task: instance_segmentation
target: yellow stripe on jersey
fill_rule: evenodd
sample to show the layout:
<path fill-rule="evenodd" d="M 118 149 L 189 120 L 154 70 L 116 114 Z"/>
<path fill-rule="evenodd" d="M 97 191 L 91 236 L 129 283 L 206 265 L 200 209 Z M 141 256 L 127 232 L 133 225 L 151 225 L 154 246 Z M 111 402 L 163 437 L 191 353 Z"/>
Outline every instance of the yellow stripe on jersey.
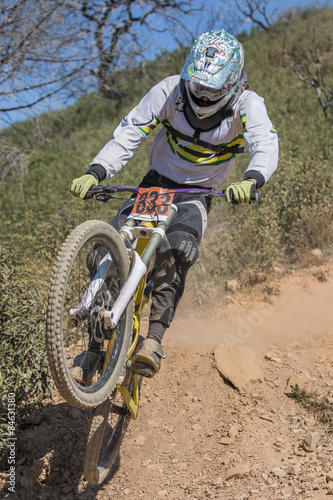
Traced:
<path fill-rule="evenodd" d="M 171 133 L 167 130 L 166 134 L 168 142 L 174 154 L 187 161 L 193 163 L 197 163 L 211 165 L 218 165 L 231 160 L 235 155 L 235 153 L 225 153 L 219 154 L 196 144 L 188 144 L 190 143 L 183 144 L 181 140 L 177 143 L 172 137 Z M 219 144 L 223 147 L 229 146 L 230 147 L 240 145 L 244 142 L 243 134 L 239 136 L 229 143 Z"/>
<path fill-rule="evenodd" d="M 155 116 L 152 122 L 146 125 L 140 126 L 138 126 L 139 130 L 143 132 L 146 136 L 155 128 L 157 127 L 160 122 L 160 120 Z"/>
<path fill-rule="evenodd" d="M 243 130 L 243 133 L 246 133 L 248 131 L 247 128 L 247 118 L 246 113 L 242 114 L 241 113 L 241 118 Z"/>

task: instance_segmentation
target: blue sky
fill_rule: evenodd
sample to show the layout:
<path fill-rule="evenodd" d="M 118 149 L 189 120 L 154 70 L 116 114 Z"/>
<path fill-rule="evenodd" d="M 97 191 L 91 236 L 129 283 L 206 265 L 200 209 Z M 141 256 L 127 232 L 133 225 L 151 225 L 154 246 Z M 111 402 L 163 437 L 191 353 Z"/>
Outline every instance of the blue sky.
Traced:
<path fill-rule="evenodd" d="M 220 12 L 222 17 L 221 24 L 213 26 L 216 30 L 223 27 L 223 11 L 220 6 L 224 4 L 223 0 L 192 0 L 191 6 L 194 9 L 204 5 L 204 8 L 186 20 L 190 33 L 188 37 L 188 43 L 192 42 L 191 37 L 194 38 L 203 32 L 212 29 L 212 22 Z M 303 7 L 316 5 L 316 1 L 310 2 L 304 2 L 304 0 L 268 0 L 267 11 L 268 16 L 272 21 L 271 14 L 276 10 L 280 13 L 293 7 Z M 177 43 L 171 36 L 165 34 L 155 35 L 150 41 L 150 47 L 155 47 L 155 53 L 163 49 L 172 50 L 177 47 Z M 10 119 L 14 121 L 25 119 L 28 113 L 24 112 L 14 112 L 9 115 Z M 51 109 L 55 109 L 60 106 L 56 98 L 53 101 L 48 103 Z M 322 1 L 317 4 L 321 5 L 327 5 L 333 8 L 333 0 L 327 0 L 326 2 Z M 251 28 L 250 22 L 240 27 L 238 33 L 247 28 Z M 150 50 L 149 59 L 155 58 L 154 50 Z M 46 103 L 45 102 L 38 111 L 46 111 Z M 35 110 L 27 112 L 31 115 Z M 232 34 L 236 35 L 237 31 Z"/>
<path fill-rule="evenodd" d="M 223 0 L 193 0 L 191 5 L 195 8 L 199 8 L 203 3 L 206 8 L 199 12 L 196 16 L 189 20 L 189 27 L 192 31 L 194 36 L 195 37 L 210 28 L 209 24 L 212 22 L 211 16 L 207 13 L 214 11 L 218 15 L 219 5 L 223 5 Z M 302 0 L 268 0 L 267 13 L 270 20 L 275 20 L 271 18 L 273 12 L 277 11 L 276 18 L 281 13 L 294 7 L 299 7 L 304 8 L 308 6 L 321 6 L 326 5 L 333 8 L 333 0 L 324 0 L 318 1 L 314 0 L 309 2 Z M 246 24 L 241 27 L 240 31 L 246 28 Z M 250 29 L 251 25 L 250 19 L 247 25 Z M 223 16 L 223 11 L 220 7 L 220 9 Z"/>

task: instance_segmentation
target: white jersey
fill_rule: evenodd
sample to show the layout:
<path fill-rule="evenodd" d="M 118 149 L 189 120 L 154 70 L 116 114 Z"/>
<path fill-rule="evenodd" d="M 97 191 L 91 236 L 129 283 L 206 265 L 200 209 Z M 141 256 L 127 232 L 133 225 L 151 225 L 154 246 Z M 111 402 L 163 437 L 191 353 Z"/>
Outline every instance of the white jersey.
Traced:
<path fill-rule="evenodd" d="M 154 128 L 162 124 L 153 142 L 149 157 L 149 168 L 177 183 L 217 189 L 225 182 L 235 164 L 235 152 L 216 152 L 183 139 L 175 139 L 168 128 L 164 127 L 162 123 L 187 136 L 194 136 L 195 130 L 188 122 L 183 111 L 184 103 L 180 88 L 180 75 L 166 78 L 152 88 L 140 102 L 121 122 L 114 132 L 113 139 L 107 143 L 90 164 L 101 164 L 106 171 L 106 178 L 111 178 L 124 166 L 132 156 L 134 151 Z M 251 154 L 247 171 L 258 171 L 266 182 L 276 169 L 278 162 L 278 137 L 268 116 L 263 98 L 252 91 L 244 90 L 234 107 L 234 115 L 225 118 L 215 129 L 200 133 L 200 140 L 210 144 L 230 147 L 245 144 Z"/>

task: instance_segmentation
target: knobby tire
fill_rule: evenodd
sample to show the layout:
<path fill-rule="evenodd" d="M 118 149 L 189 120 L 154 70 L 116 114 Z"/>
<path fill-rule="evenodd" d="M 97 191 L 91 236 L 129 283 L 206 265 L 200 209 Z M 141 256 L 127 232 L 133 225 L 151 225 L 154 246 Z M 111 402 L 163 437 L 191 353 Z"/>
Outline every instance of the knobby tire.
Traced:
<path fill-rule="evenodd" d="M 130 264 L 127 251 L 122 239 L 117 231 L 104 221 L 92 220 L 81 224 L 70 233 L 60 250 L 54 266 L 50 282 L 47 311 L 46 332 L 46 346 L 51 375 L 60 394 L 72 406 L 83 409 L 92 408 L 102 404 L 112 392 L 124 367 L 128 350 L 131 340 L 134 308 L 132 299 L 120 321 L 115 334 L 112 354 L 113 358 L 103 372 L 99 374 L 99 378 L 96 383 L 86 386 L 79 383 L 72 377 L 64 340 L 68 326 L 63 317 L 67 314 L 65 306 L 65 297 L 74 295 L 76 285 L 70 285 L 76 278 L 76 271 L 81 250 L 96 242 L 101 242 L 111 255 L 113 259 L 116 276 L 115 280 L 116 286 L 112 285 L 113 294 L 118 294 L 124 283 L 129 272 Z M 72 357 L 80 351 L 70 346 L 73 351 Z M 70 307 L 74 307 L 76 297 Z M 91 339 L 91 321 L 89 337 Z M 109 298 L 111 293 L 107 290 Z"/>

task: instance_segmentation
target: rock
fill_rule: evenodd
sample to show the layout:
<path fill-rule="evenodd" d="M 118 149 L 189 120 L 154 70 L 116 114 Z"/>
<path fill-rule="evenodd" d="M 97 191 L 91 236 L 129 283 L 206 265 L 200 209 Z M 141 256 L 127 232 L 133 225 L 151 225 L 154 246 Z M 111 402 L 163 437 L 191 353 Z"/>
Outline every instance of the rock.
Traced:
<path fill-rule="evenodd" d="M 146 439 L 144 435 L 141 434 L 137 436 L 133 441 L 133 445 L 138 446 L 143 446 L 145 442 L 145 438 Z"/>
<path fill-rule="evenodd" d="M 36 415 L 37 414 L 33 415 L 28 415 L 25 419 L 26 422 L 37 426 L 41 424 L 42 422 L 42 416 L 40 415 Z"/>
<path fill-rule="evenodd" d="M 218 477 L 213 481 L 213 485 L 216 486 L 221 486 L 223 482 L 222 477 L 218 476 L 220 477 Z"/>
<path fill-rule="evenodd" d="M 238 290 L 239 288 L 239 284 L 237 280 L 226 280 L 225 283 L 225 290 L 227 291 L 234 292 Z"/>
<path fill-rule="evenodd" d="M 249 475 L 251 470 L 249 464 L 245 463 L 234 466 L 230 469 L 226 471 L 226 475 L 225 479 L 228 480 L 236 477 L 240 477 L 245 475 Z"/>
<path fill-rule="evenodd" d="M 71 408 L 70 410 L 70 414 L 73 419 L 77 419 L 82 417 L 82 411 L 80 409 L 76 408 Z"/>
<path fill-rule="evenodd" d="M 280 358 L 276 356 L 271 354 L 272 353 L 268 353 L 266 354 L 265 355 L 265 359 L 271 361 L 278 363 L 281 363 L 281 358 Z"/>
<path fill-rule="evenodd" d="M 332 469 L 327 473 L 326 477 L 326 481 L 327 483 L 332 482 L 333 482 L 333 469 Z"/>
<path fill-rule="evenodd" d="M 231 438 L 235 438 L 238 434 L 239 430 L 237 425 L 235 425 L 231 427 L 228 432 L 228 436 Z"/>
<path fill-rule="evenodd" d="M 224 437 L 220 439 L 219 443 L 225 445 L 229 445 L 234 444 L 235 439 L 230 437 Z"/>
<path fill-rule="evenodd" d="M 160 490 L 157 494 L 157 496 L 161 498 L 166 496 L 168 495 L 168 491 L 166 490 Z"/>
<path fill-rule="evenodd" d="M 300 474 L 301 468 L 301 464 L 299 463 L 296 464 L 291 466 L 288 471 L 289 474 L 292 475 L 298 476 Z"/>
<path fill-rule="evenodd" d="M 277 265 L 275 265 L 273 266 L 273 270 L 276 274 L 277 273 L 281 274 L 285 272 L 285 268 L 281 266 Z"/>
<path fill-rule="evenodd" d="M 286 477 L 287 473 L 286 471 L 278 467 L 274 467 L 271 471 L 274 476 L 279 478 L 283 478 Z"/>
<path fill-rule="evenodd" d="M 323 254 L 321 250 L 317 248 L 318 249 L 313 249 L 311 252 L 311 254 L 315 256 L 316 257 L 320 258 L 324 255 Z"/>
<path fill-rule="evenodd" d="M 221 345 L 215 350 L 214 354 L 216 366 L 222 377 L 229 381 L 238 391 L 243 393 L 247 391 L 254 382 L 261 381 L 263 380 L 263 374 L 257 362 L 255 352 L 249 349 L 242 347 L 223 346 Z"/>
<path fill-rule="evenodd" d="M 293 388 L 298 387 L 300 391 L 301 390 L 305 390 L 308 392 L 312 391 L 311 390 L 311 382 L 307 379 L 305 377 L 293 374 L 294 375 L 291 375 L 287 381 L 286 389 L 285 390 L 285 394 L 289 395 L 293 393 Z"/>
<path fill-rule="evenodd" d="M 302 443 L 302 446 L 304 450 L 308 452 L 312 452 L 316 449 L 319 442 L 320 436 L 318 432 L 314 432 L 312 433 L 307 435 L 304 439 Z"/>
<path fill-rule="evenodd" d="M 260 415 L 260 419 L 273 423 L 274 421 L 274 420 L 271 416 L 265 415 Z"/>

